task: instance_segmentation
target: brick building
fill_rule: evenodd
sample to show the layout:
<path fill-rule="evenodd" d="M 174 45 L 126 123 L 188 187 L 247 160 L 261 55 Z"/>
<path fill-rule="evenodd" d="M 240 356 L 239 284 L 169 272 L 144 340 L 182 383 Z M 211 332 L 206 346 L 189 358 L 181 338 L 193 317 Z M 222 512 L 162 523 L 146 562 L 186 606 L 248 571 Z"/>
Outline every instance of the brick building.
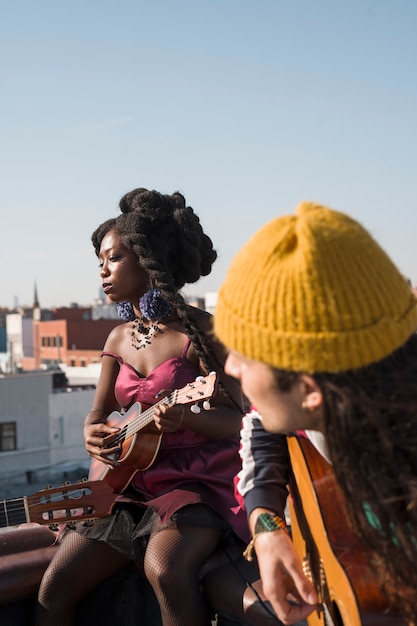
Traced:
<path fill-rule="evenodd" d="M 44 321 L 33 319 L 33 348 L 32 355 L 26 357 L 26 350 L 22 358 L 21 364 L 22 370 L 36 369 L 56 366 L 62 362 L 70 367 L 85 367 L 100 362 L 100 354 L 109 333 L 115 326 L 121 323 L 121 319 L 92 319 L 92 308 L 62 308 L 54 310 L 54 319 Z"/>

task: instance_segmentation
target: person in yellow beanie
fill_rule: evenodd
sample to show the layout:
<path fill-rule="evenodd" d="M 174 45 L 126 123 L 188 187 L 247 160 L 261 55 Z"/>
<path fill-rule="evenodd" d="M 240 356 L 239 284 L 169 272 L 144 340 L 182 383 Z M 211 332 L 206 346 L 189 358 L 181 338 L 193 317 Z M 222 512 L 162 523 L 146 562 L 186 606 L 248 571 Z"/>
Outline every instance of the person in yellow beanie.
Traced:
<path fill-rule="evenodd" d="M 229 350 L 225 371 L 241 381 L 242 389 L 261 416 L 263 428 L 273 433 L 286 434 L 301 430 L 318 431 L 322 436 L 345 500 L 352 528 L 369 555 L 377 555 L 385 588 L 395 601 L 399 601 L 408 620 L 417 620 L 417 604 L 410 590 L 417 589 L 417 426 L 417 302 L 408 282 L 385 252 L 366 229 L 348 215 L 311 202 L 302 202 L 294 213 L 274 219 L 255 233 L 234 258 L 219 292 L 214 324 L 215 334 Z M 263 579 L 267 568 L 257 554 L 266 594 L 271 593 L 271 581 Z M 278 615 L 288 612 L 281 597 L 279 606 L 271 600 Z"/>

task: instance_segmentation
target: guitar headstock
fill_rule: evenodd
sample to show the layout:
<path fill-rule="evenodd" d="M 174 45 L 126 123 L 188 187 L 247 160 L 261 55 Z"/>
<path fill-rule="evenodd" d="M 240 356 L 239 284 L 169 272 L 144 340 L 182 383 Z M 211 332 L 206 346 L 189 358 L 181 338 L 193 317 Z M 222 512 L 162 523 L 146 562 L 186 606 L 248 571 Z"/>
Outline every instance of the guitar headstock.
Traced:
<path fill-rule="evenodd" d="M 181 389 L 175 392 L 174 401 L 175 404 L 188 404 L 209 398 L 214 394 L 215 387 L 217 376 L 216 372 L 212 372 L 205 377 L 201 376 L 197 377 L 195 381 L 189 383 Z"/>
<path fill-rule="evenodd" d="M 32 495 L 27 497 L 27 504 L 30 522 L 36 522 L 43 525 L 53 525 L 61 523 L 73 522 L 93 519 L 110 515 L 116 495 L 112 487 L 102 480 L 97 481 L 82 481 L 78 483 L 66 485 L 55 488 L 47 488 L 39 491 Z"/>

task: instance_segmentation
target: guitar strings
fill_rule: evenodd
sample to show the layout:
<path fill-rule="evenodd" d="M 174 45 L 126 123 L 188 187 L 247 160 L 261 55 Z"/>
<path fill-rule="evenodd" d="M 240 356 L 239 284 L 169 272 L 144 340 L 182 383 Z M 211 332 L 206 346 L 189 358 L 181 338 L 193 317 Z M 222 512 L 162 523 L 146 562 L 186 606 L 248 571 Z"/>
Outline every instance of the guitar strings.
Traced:
<path fill-rule="evenodd" d="M 39 512 L 50 516 L 50 521 L 54 521 L 54 514 L 58 510 L 56 506 L 54 511 L 47 510 L 50 505 L 59 504 L 60 506 L 59 511 L 67 511 L 67 516 L 76 517 L 80 510 L 87 510 L 89 506 L 78 501 L 80 497 L 86 497 L 86 490 L 71 488 L 73 495 L 69 495 L 67 491 L 63 491 L 48 493 L 48 489 L 35 495 L 17 498 L 0 500 L 0 520 L 4 519 L 8 527 L 28 520 L 27 513 L 27 509 L 40 510 Z M 45 499 L 40 502 L 40 496 Z M 48 517 L 44 519 L 48 522 Z"/>
<path fill-rule="evenodd" d="M 15 510 L 21 509 L 27 504 L 29 508 L 41 507 L 50 503 L 54 504 L 57 503 L 67 504 L 73 501 L 76 503 L 79 498 L 88 496 L 83 488 L 72 488 L 71 491 L 74 492 L 74 495 L 70 495 L 65 491 L 63 496 L 61 490 L 57 492 L 48 493 L 48 489 L 39 492 L 34 496 L 24 496 L 16 498 L 0 500 L 0 515 L 3 510 L 9 512 Z M 78 495 L 75 496 L 76 491 Z"/>

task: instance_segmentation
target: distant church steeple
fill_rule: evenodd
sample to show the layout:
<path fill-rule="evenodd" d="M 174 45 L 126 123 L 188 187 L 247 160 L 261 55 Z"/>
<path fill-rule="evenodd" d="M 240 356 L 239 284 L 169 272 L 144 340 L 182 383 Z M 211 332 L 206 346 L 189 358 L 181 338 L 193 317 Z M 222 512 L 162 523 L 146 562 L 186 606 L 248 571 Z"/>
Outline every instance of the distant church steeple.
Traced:
<path fill-rule="evenodd" d="M 39 308 L 39 303 L 38 299 L 37 286 L 35 281 L 34 290 L 34 295 L 33 308 Z"/>
<path fill-rule="evenodd" d="M 40 321 L 41 319 L 41 311 L 38 298 L 37 287 L 36 283 L 35 281 L 34 289 L 34 293 L 33 312 L 33 320 L 36 321 Z"/>

